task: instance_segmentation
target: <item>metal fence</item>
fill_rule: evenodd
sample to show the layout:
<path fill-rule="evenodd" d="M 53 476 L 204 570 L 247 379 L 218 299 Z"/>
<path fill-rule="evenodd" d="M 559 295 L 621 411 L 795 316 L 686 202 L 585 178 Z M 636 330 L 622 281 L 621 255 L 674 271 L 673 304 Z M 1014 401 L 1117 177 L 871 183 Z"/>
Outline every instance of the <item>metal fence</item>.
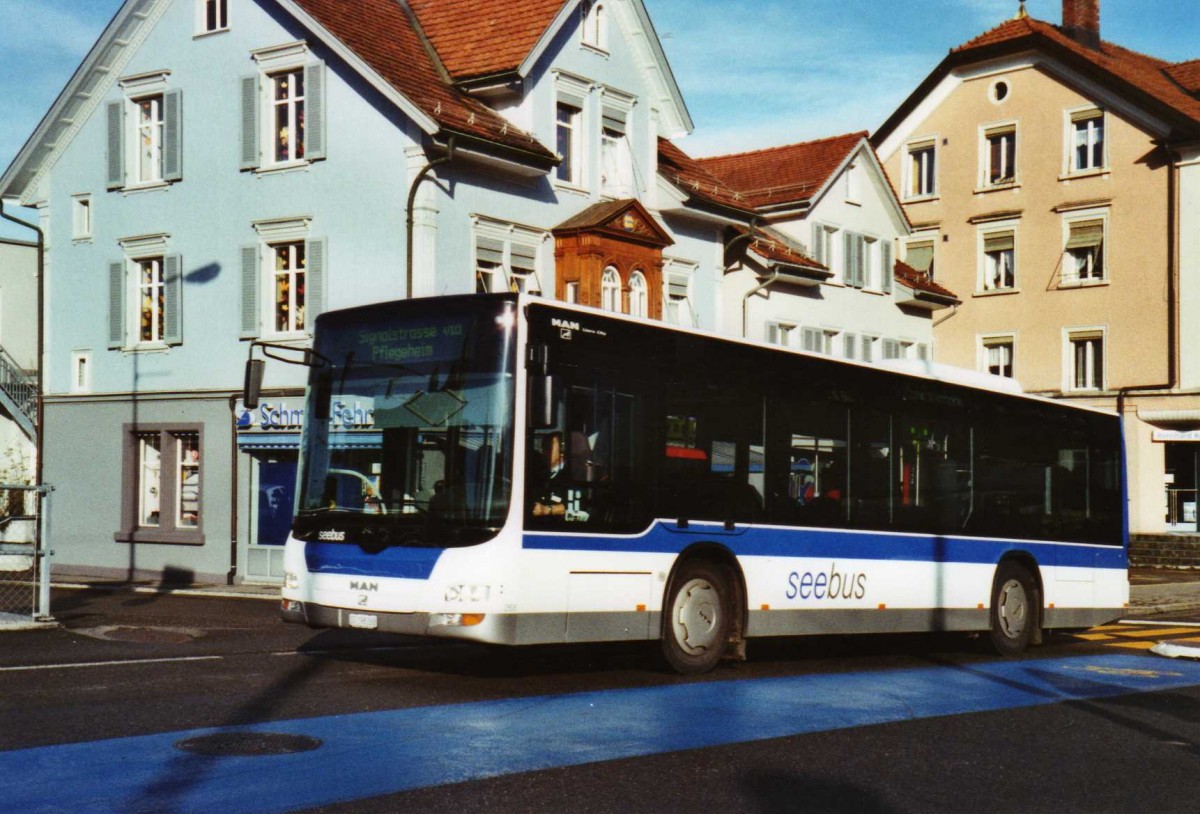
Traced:
<path fill-rule="evenodd" d="M 50 568 L 49 553 L 44 544 L 44 527 L 39 526 L 44 516 L 49 488 L 15 484 L 0 484 L 0 628 L 50 620 L 49 593 Z"/>

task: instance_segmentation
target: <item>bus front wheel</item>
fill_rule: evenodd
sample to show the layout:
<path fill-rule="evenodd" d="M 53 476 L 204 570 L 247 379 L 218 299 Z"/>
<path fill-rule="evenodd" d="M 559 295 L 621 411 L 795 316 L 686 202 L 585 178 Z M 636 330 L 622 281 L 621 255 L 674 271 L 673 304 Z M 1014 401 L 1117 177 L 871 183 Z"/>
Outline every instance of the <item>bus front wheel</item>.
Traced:
<path fill-rule="evenodd" d="M 670 667 L 682 674 L 698 674 L 711 670 L 722 657 L 728 640 L 731 622 L 731 606 L 728 579 L 719 567 L 703 560 L 688 560 L 680 566 L 672 581 L 670 591 L 664 606 L 665 614 L 662 644 L 664 655 Z"/>
<path fill-rule="evenodd" d="M 998 566 L 994 582 L 990 615 L 990 634 L 992 646 L 998 654 L 1006 656 L 1016 655 L 1024 651 L 1031 642 L 1038 620 L 1036 601 L 1037 594 L 1032 576 L 1026 566 L 1013 561 L 1004 561 Z"/>

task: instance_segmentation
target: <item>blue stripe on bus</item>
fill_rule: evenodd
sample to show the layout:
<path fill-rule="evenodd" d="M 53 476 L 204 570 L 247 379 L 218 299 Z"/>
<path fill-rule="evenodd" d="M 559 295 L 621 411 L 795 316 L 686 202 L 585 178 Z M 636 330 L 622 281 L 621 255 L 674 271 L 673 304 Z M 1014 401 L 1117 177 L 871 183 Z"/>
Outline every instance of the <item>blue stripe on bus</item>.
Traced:
<path fill-rule="evenodd" d="M 482 780 L 506 775 L 927 718 L 1014 709 L 1200 686 L 1200 663 L 1127 655 L 1107 655 L 709 682 L 545 696 L 278 721 L 234 728 L 186 731 L 0 752 L 0 797 L 6 810 L 35 814 L 66 811 L 108 812 L 153 811 L 263 814 L 304 809 L 435 786 Z M 176 742 L 221 731 L 281 733 L 319 738 L 324 744 L 314 751 L 249 757 L 207 757 L 178 751 Z"/>
<path fill-rule="evenodd" d="M 657 523 L 643 535 L 613 536 L 560 533 L 547 534 L 525 533 L 523 546 L 529 549 L 648 553 L 676 553 L 696 541 L 707 540 L 723 544 L 738 556 L 807 557 L 824 558 L 986 564 L 997 562 L 1004 553 L 1011 551 L 1027 551 L 1043 564 L 1051 565 L 1122 569 L 1128 564 L 1124 547 L 995 539 L 820 529 L 793 529 L 774 527 L 749 527 L 742 531 L 729 532 L 719 525 L 692 524 L 688 529 L 678 529 L 663 523 Z"/>
<path fill-rule="evenodd" d="M 306 562 L 309 572 L 415 579 L 428 579 L 444 549 L 417 547 L 388 547 L 376 553 L 368 553 L 354 543 L 332 543 L 308 542 L 305 546 Z"/>

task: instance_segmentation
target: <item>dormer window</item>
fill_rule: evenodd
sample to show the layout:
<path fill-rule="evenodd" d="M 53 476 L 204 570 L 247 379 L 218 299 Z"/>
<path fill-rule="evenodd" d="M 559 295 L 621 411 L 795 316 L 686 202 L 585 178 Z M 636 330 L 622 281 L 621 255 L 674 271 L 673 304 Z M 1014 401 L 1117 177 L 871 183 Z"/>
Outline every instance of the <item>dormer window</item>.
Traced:
<path fill-rule="evenodd" d="M 628 111 L 622 108 L 605 104 L 603 108 L 601 136 L 601 193 L 615 198 L 634 196 L 631 150 L 626 132 Z"/>
<path fill-rule="evenodd" d="M 607 38 L 608 10 L 604 2 L 586 2 L 581 5 L 582 24 L 581 29 L 581 39 L 583 44 L 599 50 L 607 50 Z"/>

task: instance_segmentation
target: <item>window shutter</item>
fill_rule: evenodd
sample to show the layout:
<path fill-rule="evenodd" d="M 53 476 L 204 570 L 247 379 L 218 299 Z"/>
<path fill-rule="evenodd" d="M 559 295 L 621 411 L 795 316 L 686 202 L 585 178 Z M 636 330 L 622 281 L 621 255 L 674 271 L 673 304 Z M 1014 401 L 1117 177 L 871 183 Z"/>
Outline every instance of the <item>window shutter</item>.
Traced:
<path fill-rule="evenodd" d="M 823 265 L 826 265 L 825 254 L 825 233 L 824 226 L 819 223 L 813 223 L 812 241 L 813 249 L 812 255 L 815 260 Z"/>
<path fill-rule="evenodd" d="M 855 247 L 854 267 L 855 273 L 856 287 L 861 288 L 865 287 L 867 274 L 866 271 L 866 241 L 864 235 L 855 235 L 854 243 Z"/>
<path fill-rule="evenodd" d="M 1093 220 L 1071 223 L 1069 229 L 1069 236 L 1066 249 L 1088 248 L 1102 245 L 1104 224 L 1102 219 Z"/>
<path fill-rule="evenodd" d="M 241 259 L 241 282 L 242 286 L 241 317 L 241 338 L 246 339 L 256 338 L 259 334 L 259 292 L 260 288 L 259 249 L 257 244 L 242 246 L 240 251 Z"/>
<path fill-rule="evenodd" d="M 806 351 L 817 352 L 822 352 L 822 347 L 823 333 L 820 329 L 812 328 L 802 328 L 802 349 Z"/>
<path fill-rule="evenodd" d="M 117 261 L 109 264 L 109 314 L 108 349 L 119 349 L 125 346 L 125 289 L 126 277 L 124 261 Z"/>
<path fill-rule="evenodd" d="M 845 358 L 853 360 L 856 356 L 857 339 L 856 335 L 848 333 L 844 335 L 844 354 Z"/>
<path fill-rule="evenodd" d="M 989 253 L 999 251 L 1006 251 L 1013 250 L 1015 245 L 1015 240 L 1012 232 L 1006 232 L 997 234 L 985 236 L 984 243 L 984 251 Z"/>
<path fill-rule="evenodd" d="M 316 319 L 325 309 L 326 279 L 326 239 L 311 239 L 306 242 L 306 276 L 305 329 L 311 333 Z"/>
<path fill-rule="evenodd" d="M 164 300 L 164 322 L 163 341 L 169 345 L 177 345 L 182 343 L 182 303 L 183 279 L 181 255 L 173 254 L 165 256 L 163 268 Z"/>
<path fill-rule="evenodd" d="M 894 267 L 895 266 L 892 255 L 893 251 L 891 242 L 888 240 L 880 240 L 881 274 L 881 290 L 885 293 L 891 293 L 893 287 Z"/>
<path fill-rule="evenodd" d="M 853 234 L 847 231 L 843 233 L 843 254 L 842 258 L 843 276 L 842 282 L 847 285 L 853 285 Z"/>
<path fill-rule="evenodd" d="M 163 180 L 169 182 L 181 181 L 183 177 L 182 158 L 182 90 L 174 89 L 164 93 L 163 100 Z"/>
<path fill-rule="evenodd" d="M 322 160 L 326 158 L 326 123 L 325 65 L 322 61 L 305 66 L 304 72 L 305 116 L 305 148 L 304 157 L 310 161 Z"/>
<path fill-rule="evenodd" d="M 900 343 L 894 339 L 883 339 L 883 357 L 885 360 L 890 359 L 896 359 L 901 358 L 900 349 Z"/>
<path fill-rule="evenodd" d="M 260 164 L 259 101 L 259 76 L 256 74 L 242 77 L 240 81 L 241 93 L 241 147 L 240 168 L 244 170 L 257 169 Z"/>
<path fill-rule="evenodd" d="M 107 131 L 107 149 L 106 186 L 110 190 L 123 188 L 125 182 L 124 127 L 124 101 L 109 102 L 106 107 Z"/>
<path fill-rule="evenodd" d="M 626 112 L 617 108 L 605 105 L 602 109 L 602 123 L 603 129 L 612 131 L 622 136 L 626 134 Z"/>
<path fill-rule="evenodd" d="M 493 238 L 479 237 L 476 240 L 476 258 L 478 263 L 493 263 L 499 265 L 503 265 L 504 242 Z"/>
<path fill-rule="evenodd" d="M 514 243 L 511 248 L 511 263 L 513 270 L 525 273 L 534 273 L 536 264 L 537 247 L 533 246 L 518 244 Z"/>

